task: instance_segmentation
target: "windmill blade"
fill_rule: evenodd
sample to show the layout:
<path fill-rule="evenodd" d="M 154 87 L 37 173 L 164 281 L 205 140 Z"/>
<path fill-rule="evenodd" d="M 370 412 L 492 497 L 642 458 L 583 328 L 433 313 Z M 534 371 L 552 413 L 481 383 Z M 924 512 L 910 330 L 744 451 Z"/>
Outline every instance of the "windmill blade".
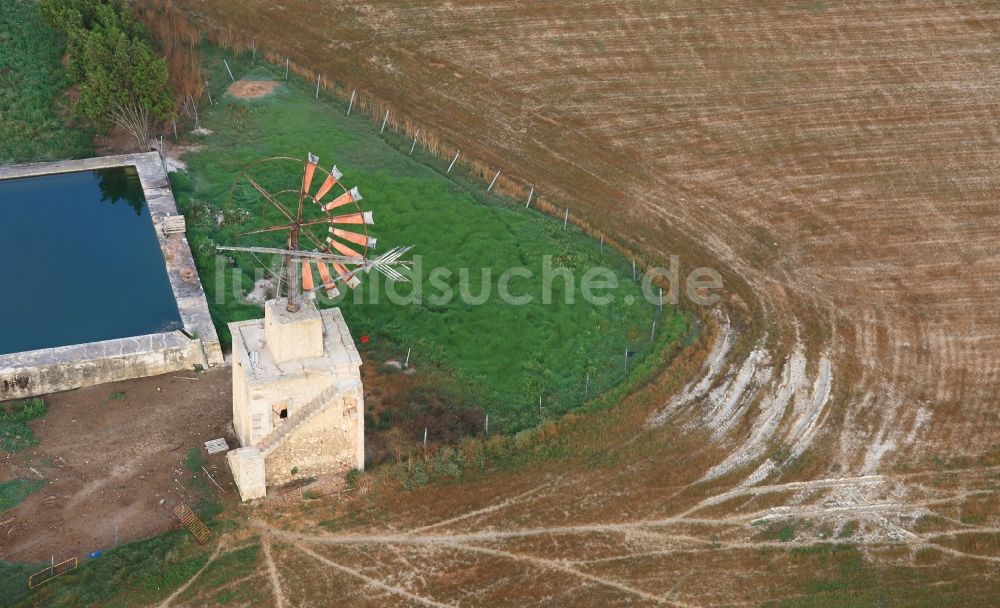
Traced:
<path fill-rule="evenodd" d="M 327 295 L 332 298 L 339 296 L 339 290 L 337 290 L 329 269 L 325 263 L 321 262 L 317 262 L 317 267 L 325 290 Z"/>
<path fill-rule="evenodd" d="M 351 289 L 357 288 L 360 284 L 360 280 L 355 275 L 357 271 L 350 271 L 343 265 L 335 262 L 333 265 L 343 282 Z"/>
<path fill-rule="evenodd" d="M 363 259 L 363 255 L 355 250 L 340 242 L 328 237 L 326 240 L 328 244 L 338 250 L 342 254 L 346 256 L 352 256 Z"/>
<path fill-rule="evenodd" d="M 373 216 L 371 211 L 364 211 L 364 212 L 348 214 L 336 216 L 330 218 L 330 224 L 336 224 L 371 225 L 374 223 Z"/>
<path fill-rule="evenodd" d="M 303 193 L 308 193 L 310 189 L 312 181 L 319 158 L 314 155 L 310 152 L 308 155 L 308 159 L 305 167 L 301 191 Z"/>
<path fill-rule="evenodd" d="M 314 279 L 310 262 L 307 260 L 302 260 L 302 286 L 304 291 L 312 291 L 314 288 Z"/>
<path fill-rule="evenodd" d="M 372 248 L 376 248 L 377 239 L 367 235 L 332 227 L 328 230 L 333 235 L 353 243 L 363 246 Z"/>
<path fill-rule="evenodd" d="M 362 195 L 357 187 L 355 187 L 339 196 L 329 203 L 323 206 L 323 211 L 328 211 L 338 207 L 357 202 L 363 199 Z"/>
<path fill-rule="evenodd" d="M 332 188 L 342 176 L 342 174 L 338 169 L 336 165 L 334 165 L 331 170 L 328 176 L 324 181 L 320 188 L 317 192 L 313 199 L 315 203 L 319 204 L 321 200 Z"/>

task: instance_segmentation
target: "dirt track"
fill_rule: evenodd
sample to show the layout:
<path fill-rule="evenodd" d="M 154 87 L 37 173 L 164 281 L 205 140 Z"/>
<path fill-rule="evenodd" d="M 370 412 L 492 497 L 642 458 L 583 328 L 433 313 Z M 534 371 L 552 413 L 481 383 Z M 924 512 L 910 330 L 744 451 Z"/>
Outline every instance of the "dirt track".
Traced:
<path fill-rule="evenodd" d="M 753 602 L 793 596 L 811 561 L 775 558 L 785 571 L 780 584 L 748 542 L 754 530 L 742 515 L 808 519 L 837 531 L 858 518 L 866 554 L 880 563 L 922 567 L 929 546 L 939 553 L 931 576 L 958 582 L 976 598 L 996 576 L 996 553 L 975 557 L 944 542 L 958 530 L 990 532 L 1000 521 L 996 498 L 972 525 L 959 514 L 977 490 L 995 497 L 994 482 L 975 465 L 995 461 L 1000 379 L 1000 207 L 1000 131 L 1000 10 L 988 2 L 766 3 L 687 1 L 666 5 L 636 1 L 422 2 L 345 2 L 324 7 L 322 22 L 308 2 L 182 3 L 215 25 L 232 24 L 248 39 L 369 94 L 470 157 L 517 178 L 621 241 L 633 242 L 657 264 L 678 253 L 687 267 L 708 263 L 724 272 L 731 295 L 713 314 L 716 340 L 701 371 L 687 369 L 682 390 L 648 391 L 623 406 L 622 425 L 603 438 L 620 457 L 618 468 L 596 470 L 572 464 L 462 488 L 433 509 L 408 496 L 386 507 L 385 524 L 398 532 L 485 509 L 489 516 L 459 519 L 450 528 L 460 532 L 522 527 L 550 531 L 544 543 L 524 544 L 472 555 L 444 544 L 427 553 L 372 541 L 390 568 L 338 547 L 339 558 L 412 593 L 465 606 L 521 596 L 524 604 L 623 604 L 648 600 L 623 586 L 679 604 Z M 742 488 L 842 477 L 862 481 L 746 496 L 706 506 L 711 516 L 677 519 L 664 530 L 637 529 L 609 539 L 603 527 L 679 516 L 703 500 Z M 618 587 L 575 574 L 580 584 L 559 592 L 567 561 L 582 561 Z M 506 509 L 490 507 L 544 483 L 554 485 Z M 449 580 L 424 574 L 441 563 L 466 568 Z M 919 519 L 932 513 L 947 522 L 928 535 Z M 593 526 L 569 541 L 560 536 L 565 526 Z M 315 557 L 298 552 L 304 568 L 323 568 Z M 711 536 L 732 551 L 711 553 Z M 888 475 L 883 483 L 864 482 L 870 475 Z"/>

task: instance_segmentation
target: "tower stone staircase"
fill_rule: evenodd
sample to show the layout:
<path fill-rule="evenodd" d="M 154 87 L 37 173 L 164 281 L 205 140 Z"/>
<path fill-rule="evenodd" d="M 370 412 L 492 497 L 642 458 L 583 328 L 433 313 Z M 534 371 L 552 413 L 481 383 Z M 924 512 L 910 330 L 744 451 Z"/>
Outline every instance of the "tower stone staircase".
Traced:
<path fill-rule="evenodd" d="M 270 433 L 260 440 L 255 447 L 260 451 L 261 455 L 266 456 L 273 452 L 280 444 L 283 439 L 324 409 L 327 404 L 336 397 L 339 391 L 337 385 L 332 385 L 319 394 L 282 423 L 274 428 Z"/>

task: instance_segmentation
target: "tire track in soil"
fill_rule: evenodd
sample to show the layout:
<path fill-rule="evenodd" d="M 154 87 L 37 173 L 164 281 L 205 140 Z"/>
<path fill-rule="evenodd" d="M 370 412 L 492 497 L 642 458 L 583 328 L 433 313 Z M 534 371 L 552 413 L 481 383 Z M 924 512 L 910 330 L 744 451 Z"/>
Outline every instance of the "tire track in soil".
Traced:
<path fill-rule="evenodd" d="M 204 565 L 187 581 L 172 593 L 158 605 L 158 608 L 169 608 L 171 602 L 183 593 L 219 556 L 222 552 L 224 546 L 220 543 Z"/>
<path fill-rule="evenodd" d="M 391 585 L 353 569 L 335 562 L 308 549 L 300 542 L 296 542 L 292 545 L 299 551 L 328 566 L 363 581 L 368 585 L 375 587 L 387 592 L 404 597 L 425 606 L 429 606 L 433 608 L 459 608 L 451 604 L 445 604 L 410 592 L 397 585 Z"/>

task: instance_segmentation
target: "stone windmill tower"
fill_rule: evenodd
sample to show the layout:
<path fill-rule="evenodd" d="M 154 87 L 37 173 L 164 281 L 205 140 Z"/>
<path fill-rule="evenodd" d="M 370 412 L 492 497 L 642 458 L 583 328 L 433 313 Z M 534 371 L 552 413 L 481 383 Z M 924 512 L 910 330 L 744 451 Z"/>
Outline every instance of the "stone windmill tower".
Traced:
<path fill-rule="evenodd" d="M 318 159 L 310 153 L 304 167 L 300 188 L 286 190 L 267 184 L 265 179 L 280 179 L 279 167 L 300 166 L 301 160 L 281 157 L 255 162 L 236 181 L 230 195 L 231 205 L 237 192 L 246 192 L 281 219 L 279 224 L 243 234 L 284 234 L 284 247 L 218 247 L 222 250 L 283 256 L 277 297 L 265 303 L 264 319 L 230 323 L 233 347 L 233 424 L 242 447 L 230 451 L 226 456 L 243 500 L 265 497 L 267 487 L 314 475 L 341 473 L 364 466 L 364 400 L 360 373 L 361 359 L 339 308 L 318 310 L 313 299 L 320 289 L 335 297 L 339 285 L 356 289 L 363 274 L 375 270 L 392 280 L 407 281 L 395 268 L 409 264 L 400 259 L 410 248 L 396 248 L 377 258 L 367 257 L 377 241 L 367 233 L 373 215 L 357 206 L 362 197 L 357 188 L 346 189 L 338 183 L 342 175 L 335 165 L 329 173 L 317 167 Z M 326 174 L 317 191 L 311 192 L 316 173 Z M 306 242 L 311 250 L 300 248 Z"/>

